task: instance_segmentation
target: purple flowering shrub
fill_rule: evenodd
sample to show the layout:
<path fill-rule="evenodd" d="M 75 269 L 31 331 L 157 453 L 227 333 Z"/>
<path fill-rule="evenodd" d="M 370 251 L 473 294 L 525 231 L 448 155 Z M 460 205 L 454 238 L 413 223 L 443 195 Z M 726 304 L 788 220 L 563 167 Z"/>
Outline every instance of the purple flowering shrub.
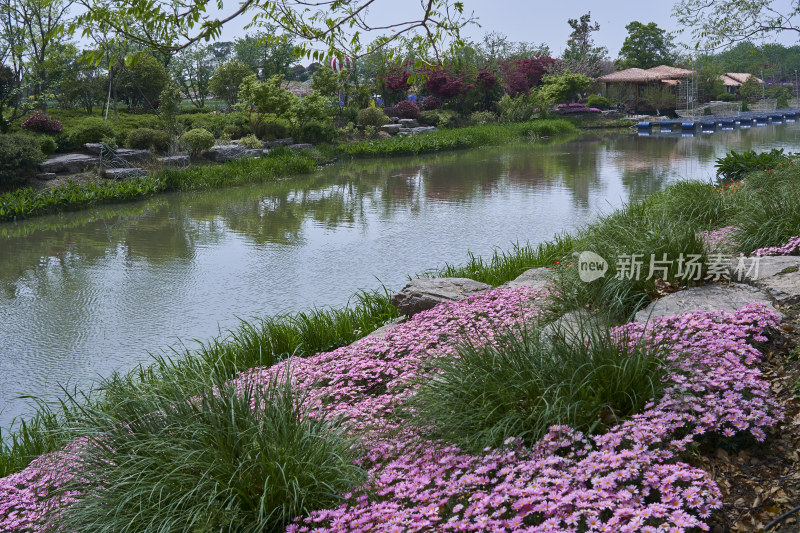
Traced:
<path fill-rule="evenodd" d="M 540 532 L 708 530 L 707 519 L 721 504 L 719 489 L 707 473 L 680 461 L 678 456 L 696 438 L 706 434 L 734 435 L 747 432 L 759 441 L 783 414 L 756 365 L 762 354 L 748 342 L 765 340 L 765 331 L 778 326 L 778 315 L 758 304 L 750 304 L 733 313 L 697 312 L 653 320 L 647 327 L 633 322 L 611 332 L 632 342 L 667 342 L 673 347 L 667 359 L 670 369 L 663 397 L 647 404 L 642 412 L 610 428 L 604 435 L 588 436 L 565 426 L 555 426 L 530 449 L 511 437 L 503 446 L 472 455 L 446 442 L 428 440 L 419 425 L 409 422 L 407 405 L 423 379 L 428 379 L 431 358 L 454 357 L 460 338 L 482 339 L 539 317 L 548 292 L 521 288 L 494 291 L 462 301 L 440 305 L 390 329 L 382 340 L 371 336 L 355 344 L 307 358 L 294 358 L 271 367 L 251 369 L 233 380 L 239 387 L 264 386 L 291 371 L 294 385 L 309 395 L 306 399 L 316 416 L 345 423 L 353 434 L 361 436 L 364 453 L 357 463 L 370 472 L 369 486 L 352 489 L 341 505 L 297 518 L 286 531 L 536 531 Z M 43 530 L 41 517 L 51 515 L 56 504 L 46 498 L 47 491 L 60 485 L 68 456 L 54 454 L 38 459 L 27 470 L 0 480 L 0 532 Z"/>
<path fill-rule="evenodd" d="M 738 244 L 735 239 L 735 234 L 738 229 L 736 226 L 727 226 L 720 228 L 701 232 L 700 236 L 704 242 L 704 247 L 708 253 L 731 253 L 738 248 Z"/>
<path fill-rule="evenodd" d="M 784 244 L 780 246 L 761 248 L 753 251 L 751 255 L 756 256 L 792 255 L 800 255 L 800 236 L 796 236 L 791 238 Z"/>
<path fill-rule="evenodd" d="M 60 121 L 49 115 L 39 112 L 37 112 L 25 118 L 19 127 L 24 130 L 38 133 L 51 134 L 56 134 L 62 132 L 63 127 Z"/>
<path fill-rule="evenodd" d="M 403 100 L 396 104 L 395 108 L 400 118 L 411 119 L 419 119 L 421 115 L 418 105 L 414 102 L 407 100 Z"/>

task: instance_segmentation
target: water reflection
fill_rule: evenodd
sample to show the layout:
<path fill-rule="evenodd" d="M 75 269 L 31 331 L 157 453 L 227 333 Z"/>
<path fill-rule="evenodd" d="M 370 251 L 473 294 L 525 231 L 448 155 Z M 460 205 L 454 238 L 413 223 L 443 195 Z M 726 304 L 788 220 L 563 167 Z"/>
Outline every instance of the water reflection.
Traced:
<path fill-rule="evenodd" d="M 717 132 L 714 136 L 650 136 L 600 132 L 551 143 L 520 143 L 509 146 L 421 157 L 333 165 L 314 174 L 270 184 L 215 191 L 160 196 L 141 202 L 0 225 L 0 426 L 8 424 L 12 416 L 24 410 L 24 403 L 11 398 L 20 393 L 42 395 L 57 393 L 57 383 L 84 384 L 115 369 L 126 369 L 147 358 L 147 352 L 174 344 L 177 339 L 205 339 L 236 323 L 236 318 L 297 310 L 314 305 L 342 305 L 356 289 L 377 287 L 376 277 L 394 288 L 402 284 L 406 275 L 450 262 L 462 262 L 468 249 L 482 255 L 517 241 L 542 241 L 561 231 L 573 229 L 629 199 L 644 197 L 679 177 L 712 177 L 714 159 L 725 151 L 781 147 L 797 151 L 799 124 L 784 124 L 763 128 Z"/>

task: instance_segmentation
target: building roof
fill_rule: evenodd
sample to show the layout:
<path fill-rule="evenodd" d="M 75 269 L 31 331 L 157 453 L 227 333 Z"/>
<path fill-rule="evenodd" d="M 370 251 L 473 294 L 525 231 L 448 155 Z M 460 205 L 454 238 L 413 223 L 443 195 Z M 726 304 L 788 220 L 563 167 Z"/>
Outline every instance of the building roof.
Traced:
<path fill-rule="evenodd" d="M 609 83 L 641 83 L 680 79 L 690 77 L 694 72 L 690 70 L 663 65 L 647 69 L 633 68 L 619 71 L 597 78 L 597 81 Z"/>
<path fill-rule="evenodd" d="M 742 85 L 751 77 L 755 78 L 758 83 L 762 83 L 762 80 L 749 73 L 726 73 L 722 75 L 721 74 L 720 78 L 725 86 L 738 87 Z"/>

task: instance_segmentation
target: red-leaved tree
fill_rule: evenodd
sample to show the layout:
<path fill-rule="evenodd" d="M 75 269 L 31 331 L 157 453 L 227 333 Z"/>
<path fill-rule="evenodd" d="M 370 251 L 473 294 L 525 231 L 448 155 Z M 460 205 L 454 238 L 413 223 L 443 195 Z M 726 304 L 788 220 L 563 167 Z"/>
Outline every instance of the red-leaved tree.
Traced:
<path fill-rule="evenodd" d="M 515 97 L 522 94 L 526 94 L 530 93 L 531 88 L 538 84 L 546 73 L 549 67 L 555 63 L 554 59 L 548 56 L 537 56 L 531 59 L 513 60 L 508 60 L 501 62 L 500 66 L 503 74 L 503 83 L 505 90 L 510 96 Z"/>

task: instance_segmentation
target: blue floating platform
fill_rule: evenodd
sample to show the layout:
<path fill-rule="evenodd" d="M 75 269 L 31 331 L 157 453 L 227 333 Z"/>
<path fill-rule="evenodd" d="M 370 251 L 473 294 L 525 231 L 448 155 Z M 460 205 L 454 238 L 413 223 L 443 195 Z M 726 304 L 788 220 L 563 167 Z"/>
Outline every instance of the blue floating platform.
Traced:
<path fill-rule="evenodd" d="M 636 126 L 640 129 L 648 129 L 652 128 L 652 123 L 650 122 L 639 122 Z"/>

